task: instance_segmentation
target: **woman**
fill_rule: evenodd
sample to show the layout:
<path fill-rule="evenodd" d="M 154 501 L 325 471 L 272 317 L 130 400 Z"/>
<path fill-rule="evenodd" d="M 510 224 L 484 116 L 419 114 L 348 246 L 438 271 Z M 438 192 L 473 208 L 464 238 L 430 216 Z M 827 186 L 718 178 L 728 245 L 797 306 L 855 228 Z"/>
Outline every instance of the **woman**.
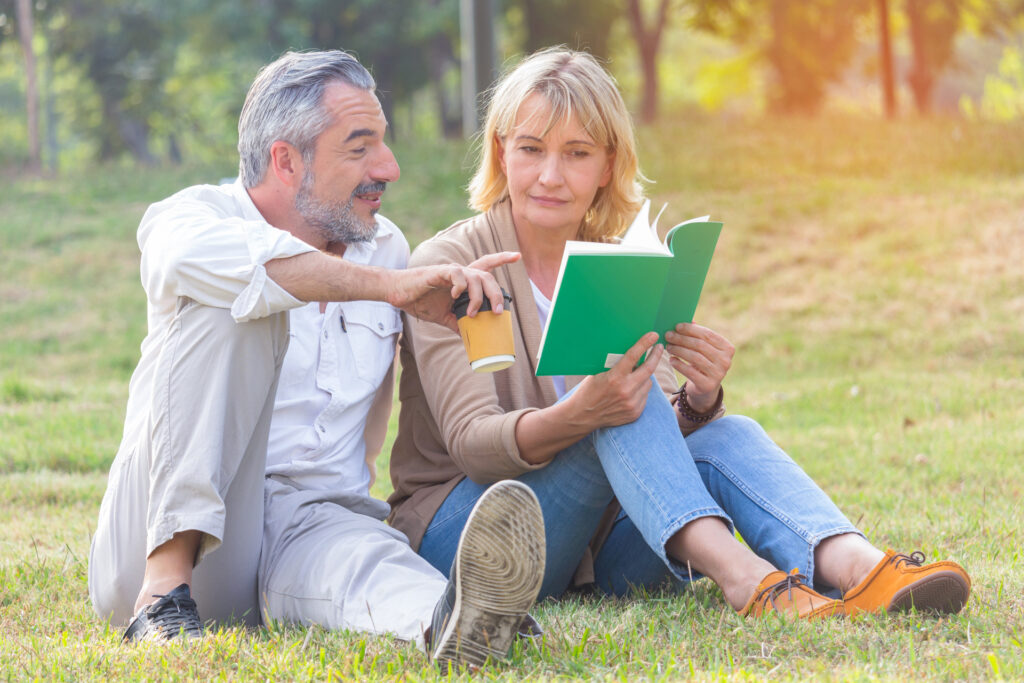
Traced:
<path fill-rule="evenodd" d="M 480 165 L 470 186 L 472 207 L 482 214 L 453 226 L 419 246 L 410 265 L 470 261 L 497 250 L 520 251 L 523 259 L 494 272 L 501 285 L 512 294 L 517 362 L 510 368 L 487 376 L 471 372 L 460 337 L 441 326 L 407 320 L 403 344 L 399 434 L 392 453 L 392 524 L 407 534 L 422 556 L 444 573 L 449 569 L 467 514 L 489 483 L 512 477 L 532 487 L 542 505 L 547 536 L 547 562 L 541 596 L 558 596 L 574 583 L 592 582 L 608 593 L 704 575 L 718 583 L 729 605 L 746 616 L 772 611 L 805 618 L 914 607 L 946 612 L 960 611 L 969 596 L 970 579 L 953 561 L 923 565 L 923 556 L 883 552 L 870 544 L 805 473 L 749 418 L 724 415 L 722 384 L 735 350 L 724 337 L 700 325 L 682 323 L 666 334 L 666 346 L 655 345 L 658 334 L 648 333 L 610 371 L 584 378 L 534 376 L 539 343 L 566 240 L 608 240 L 622 233 L 643 202 L 631 120 L 613 80 L 589 54 L 551 48 L 531 56 L 501 80 L 490 101 Z M 824 596 L 815 588 L 832 591 L 840 600 Z M 680 389 L 675 372 L 686 378 Z"/>

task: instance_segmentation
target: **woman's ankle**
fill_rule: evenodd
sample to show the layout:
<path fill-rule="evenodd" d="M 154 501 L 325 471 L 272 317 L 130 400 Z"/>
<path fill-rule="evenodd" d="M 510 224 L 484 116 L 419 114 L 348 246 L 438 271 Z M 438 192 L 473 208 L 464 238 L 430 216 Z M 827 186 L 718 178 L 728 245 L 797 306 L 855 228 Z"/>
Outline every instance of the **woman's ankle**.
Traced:
<path fill-rule="evenodd" d="M 815 580 L 839 589 L 844 594 L 862 582 L 885 556 L 884 552 L 875 547 L 858 534 L 848 533 L 828 538 L 822 541 L 815 550 Z"/>

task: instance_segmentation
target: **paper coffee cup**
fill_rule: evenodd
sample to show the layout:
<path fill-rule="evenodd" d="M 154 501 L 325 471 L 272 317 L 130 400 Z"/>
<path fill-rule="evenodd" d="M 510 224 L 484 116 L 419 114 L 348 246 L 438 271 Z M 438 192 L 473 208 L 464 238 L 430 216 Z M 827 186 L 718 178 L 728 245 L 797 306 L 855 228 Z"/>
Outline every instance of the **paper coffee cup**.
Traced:
<path fill-rule="evenodd" d="M 480 310 L 473 318 L 465 314 L 469 304 L 469 295 L 464 291 L 454 302 L 452 309 L 457 317 L 457 322 L 472 369 L 477 372 L 493 372 L 507 368 L 515 362 L 514 341 L 511 316 L 511 296 L 502 288 L 504 299 L 504 311 L 498 315 L 492 311 L 489 300 L 485 297 Z"/>

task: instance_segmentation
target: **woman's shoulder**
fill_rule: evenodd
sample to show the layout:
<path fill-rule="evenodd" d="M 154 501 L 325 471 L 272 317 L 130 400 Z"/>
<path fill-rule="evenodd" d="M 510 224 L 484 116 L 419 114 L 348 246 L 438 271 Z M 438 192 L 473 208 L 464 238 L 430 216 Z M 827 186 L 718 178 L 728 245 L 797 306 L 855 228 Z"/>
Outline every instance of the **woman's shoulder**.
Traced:
<path fill-rule="evenodd" d="M 410 266 L 419 266 L 453 262 L 465 264 L 485 254 L 494 251 L 493 245 L 488 245 L 490 232 L 487 225 L 486 213 L 458 221 L 419 244 L 414 251 L 410 259 Z"/>

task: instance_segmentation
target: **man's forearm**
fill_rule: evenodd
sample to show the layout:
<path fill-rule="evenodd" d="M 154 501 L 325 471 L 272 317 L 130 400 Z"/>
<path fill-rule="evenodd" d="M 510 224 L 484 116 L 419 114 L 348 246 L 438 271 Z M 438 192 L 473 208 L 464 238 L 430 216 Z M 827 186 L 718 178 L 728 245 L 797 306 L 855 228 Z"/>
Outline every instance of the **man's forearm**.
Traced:
<path fill-rule="evenodd" d="M 323 252 L 316 251 L 268 261 L 265 265 L 268 276 L 297 299 L 308 302 L 315 301 L 386 300 L 394 274 L 382 268 L 355 264 Z"/>

